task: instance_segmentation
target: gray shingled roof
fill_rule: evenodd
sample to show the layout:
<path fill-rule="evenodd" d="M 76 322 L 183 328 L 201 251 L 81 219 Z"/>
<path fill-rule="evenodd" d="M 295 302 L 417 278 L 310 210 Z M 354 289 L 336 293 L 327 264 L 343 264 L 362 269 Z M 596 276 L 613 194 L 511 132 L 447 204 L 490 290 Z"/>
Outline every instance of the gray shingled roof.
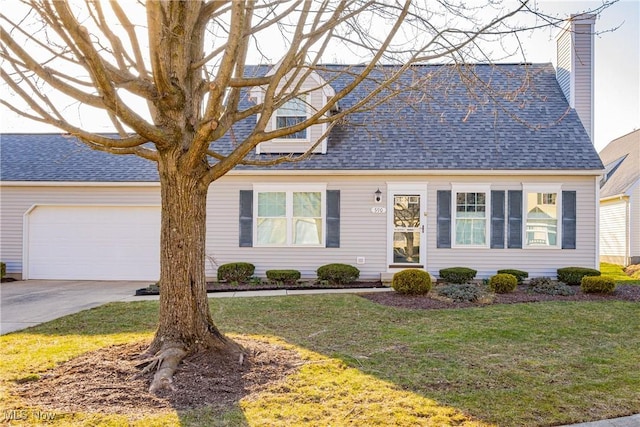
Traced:
<path fill-rule="evenodd" d="M 103 182 L 158 182 L 158 175 L 155 163 L 136 156 L 118 156 L 103 152 L 90 149 L 75 139 L 57 134 L 1 134 L 0 139 L 0 181 L 38 181 Z"/>
<path fill-rule="evenodd" d="M 411 67 L 398 82 L 399 87 L 408 88 L 417 81 L 424 82 L 425 91 L 409 91 L 369 111 L 351 115 L 347 122 L 333 128 L 328 141 L 327 155 L 317 154 L 300 163 L 285 163 L 274 167 L 279 170 L 305 169 L 312 170 L 601 170 L 602 164 L 575 111 L 570 109 L 555 78 L 555 72 L 551 64 L 503 64 L 499 65 L 477 65 L 460 68 L 444 65 Z M 130 156 L 115 156 L 91 150 L 72 140 L 55 135 L 2 135 L 0 150 L 1 161 L 0 180 L 8 181 L 157 181 L 157 173 L 152 163 Z M 383 66 L 341 102 L 340 107 L 345 108 L 363 97 L 374 88 L 378 77 L 393 70 L 392 66 Z M 323 75 L 337 91 L 352 79 L 349 74 L 337 74 L 346 66 L 326 66 Z M 240 140 L 250 133 L 256 118 L 250 118 L 234 125 L 233 140 Z M 222 153 L 232 150 L 232 139 L 229 134 L 211 145 Z M 254 74 L 264 74 L 266 67 L 255 67 L 248 71 Z M 482 84 L 472 83 L 470 95 L 468 78 L 478 79 Z M 261 170 L 256 167 L 238 166 L 244 170 Z M 351 67 L 350 72 L 358 74 L 359 67 Z M 252 155 L 264 159 L 270 155 Z M 514 91 L 511 98 L 504 91 Z M 483 90 L 482 86 L 491 87 L 490 91 Z"/>
<path fill-rule="evenodd" d="M 626 193 L 640 178 L 640 130 L 637 130 L 612 141 L 600 152 L 600 156 L 608 172 L 605 182 L 600 191 L 600 197 L 603 198 L 620 195 Z M 615 166 L 615 169 L 609 170 L 610 166 Z"/>

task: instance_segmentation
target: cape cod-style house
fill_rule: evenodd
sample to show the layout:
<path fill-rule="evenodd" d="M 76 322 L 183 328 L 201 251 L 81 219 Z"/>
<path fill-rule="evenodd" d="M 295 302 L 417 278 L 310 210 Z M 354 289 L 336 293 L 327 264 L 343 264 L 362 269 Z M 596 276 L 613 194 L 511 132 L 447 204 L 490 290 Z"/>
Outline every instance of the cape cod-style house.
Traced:
<path fill-rule="evenodd" d="M 314 144 L 314 153 L 302 162 L 284 163 L 272 167 L 240 166 L 210 186 L 207 216 L 207 275 L 214 278 L 218 264 L 239 261 L 253 262 L 260 277 L 269 269 L 294 268 L 311 278 L 319 266 L 334 262 L 356 265 L 365 279 L 382 279 L 404 268 L 422 268 L 437 276 L 440 269 L 457 265 L 478 269 L 478 277 L 488 277 L 504 267 L 525 270 L 532 276 L 555 276 L 557 268 L 569 266 L 598 267 L 598 203 L 602 164 L 591 142 L 593 123 L 593 15 L 573 19 L 558 39 L 558 68 L 544 64 L 414 65 L 404 72 L 398 83 L 410 89 L 418 83 L 431 86 L 428 92 L 412 90 L 356 114 L 332 128 L 319 124 L 291 136 L 261 144 L 251 156 L 260 160 L 283 153 L 301 153 Z M 154 163 L 131 156 L 116 156 L 93 151 L 68 136 L 45 134 L 4 134 L 1 141 L 0 256 L 10 275 L 27 279 L 157 280 L 159 273 L 160 190 Z M 359 67 L 326 65 L 307 76 L 313 91 L 280 107 L 270 124 L 277 127 L 311 115 L 333 92 L 340 90 Z M 393 66 L 382 66 L 339 104 L 343 109 L 375 88 L 375 74 L 393 71 Z M 216 142 L 216 149 L 223 151 L 250 131 L 254 117 L 239 123 L 224 140 Z M 492 90 L 474 92 L 463 76 L 468 75 Z M 262 93 L 259 87 L 248 94 L 247 102 L 258 100 Z M 268 67 L 254 67 L 255 74 L 269 73 Z"/>

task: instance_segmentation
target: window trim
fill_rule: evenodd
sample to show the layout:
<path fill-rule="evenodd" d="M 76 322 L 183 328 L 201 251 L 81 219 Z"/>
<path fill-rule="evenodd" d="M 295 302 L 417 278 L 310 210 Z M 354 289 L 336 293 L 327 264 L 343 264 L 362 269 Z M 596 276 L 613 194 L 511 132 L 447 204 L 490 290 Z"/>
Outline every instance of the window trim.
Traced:
<path fill-rule="evenodd" d="M 271 129 L 274 131 L 281 129 L 277 127 L 278 112 L 286 103 L 295 99 L 300 99 L 305 106 L 305 120 L 309 119 L 310 115 L 310 107 L 308 99 L 309 95 L 305 93 L 296 96 L 292 98 L 283 104 L 279 108 L 275 109 L 272 115 L 271 120 Z M 311 142 L 311 126 L 304 129 L 306 136 L 305 138 L 294 138 L 282 137 L 274 138 L 274 141 L 279 141 L 295 143 L 298 142 Z M 285 117 L 298 117 L 296 116 L 282 116 Z"/>
<path fill-rule="evenodd" d="M 562 220 L 563 216 L 562 207 L 562 184 L 549 184 L 523 184 L 522 189 L 523 194 L 522 201 L 523 202 L 522 213 L 523 218 L 522 225 L 522 248 L 532 250 L 562 250 Z M 550 245 L 532 245 L 528 243 L 527 234 L 528 212 L 528 196 L 532 193 L 556 193 L 556 244 L 552 246 Z M 546 203 L 545 206 L 551 206 Z"/>
<path fill-rule="evenodd" d="M 451 193 L 451 248 L 456 248 L 461 249 L 468 248 L 470 249 L 485 248 L 489 249 L 491 240 L 491 184 L 452 184 Z M 458 193 L 485 193 L 485 243 L 481 245 L 475 244 L 459 244 L 456 240 L 456 224 L 458 219 L 457 216 L 456 202 Z"/>
<path fill-rule="evenodd" d="M 326 234 L 327 234 L 326 226 L 327 214 L 326 197 L 327 184 L 253 184 L 253 247 L 263 248 L 268 247 L 299 248 L 316 248 L 325 247 Z M 318 192 L 321 196 L 321 204 L 322 228 L 319 243 L 306 245 L 293 243 L 293 192 Z M 285 217 L 287 222 L 286 231 L 287 235 L 284 244 L 263 244 L 258 242 L 258 202 L 259 194 L 267 192 L 285 192 Z"/>

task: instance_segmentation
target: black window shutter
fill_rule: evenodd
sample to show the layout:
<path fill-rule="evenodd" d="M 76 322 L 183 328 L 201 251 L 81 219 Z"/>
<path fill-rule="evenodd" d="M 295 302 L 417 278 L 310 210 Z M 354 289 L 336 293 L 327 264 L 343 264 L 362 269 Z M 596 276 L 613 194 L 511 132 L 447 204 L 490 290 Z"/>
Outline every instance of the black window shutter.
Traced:
<path fill-rule="evenodd" d="M 326 238 L 326 248 L 340 248 L 340 190 L 327 190 L 326 193 Z"/>
<path fill-rule="evenodd" d="M 239 247 L 252 247 L 253 241 L 253 190 L 240 190 L 239 205 Z"/>
<path fill-rule="evenodd" d="M 505 248 L 505 191 L 491 191 L 491 237 L 490 248 Z"/>
<path fill-rule="evenodd" d="M 522 228 L 523 214 L 522 210 L 523 204 L 523 193 L 519 190 L 508 190 L 508 213 L 507 236 L 507 248 L 522 248 Z"/>
<path fill-rule="evenodd" d="M 562 249 L 576 249 L 576 214 L 577 210 L 576 205 L 576 191 L 562 191 Z"/>
<path fill-rule="evenodd" d="M 437 190 L 437 248 L 451 248 L 451 191 L 445 190 Z"/>

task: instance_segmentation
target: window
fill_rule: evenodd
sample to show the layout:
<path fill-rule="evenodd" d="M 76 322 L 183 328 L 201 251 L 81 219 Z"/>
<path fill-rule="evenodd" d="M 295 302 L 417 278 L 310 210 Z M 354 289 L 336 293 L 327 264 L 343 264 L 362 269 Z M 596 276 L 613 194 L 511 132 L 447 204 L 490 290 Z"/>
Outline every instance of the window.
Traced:
<path fill-rule="evenodd" d="M 275 129 L 279 129 L 294 126 L 302 122 L 307 119 L 307 110 L 306 97 L 301 95 L 300 97 L 289 100 L 276 111 Z M 297 132 L 280 137 L 286 139 L 307 139 L 307 129 L 304 129 Z"/>
<path fill-rule="evenodd" d="M 488 245 L 489 225 L 488 217 L 489 197 L 489 186 L 476 187 L 466 186 L 460 188 L 453 187 L 453 210 L 454 214 L 453 218 L 454 222 L 453 226 L 454 246 L 480 246 L 485 247 Z"/>
<path fill-rule="evenodd" d="M 526 224 L 525 227 L 525 245 L 531 247 L 558 247 L 560 241 L 558 237 L 559 199 L 560 191 L 548 191 L 544 189 L 539 190 L 535 189 L 528 189 L 525 193 Z"/>
<path fill-rule="evenodd" d="M 264 192 L 258 194 L 257 243 L 260 245 L 277 245 L 286 244 L 287 231 L 286 206 L 286 193 L 282 192 Z"/>
<path fill-rule="evenodd" d="M 325 191 L 297 191 L 293 190 L 279 191 L 261 191 L 256 191 L 257 197 L 256 236 L 256 246 L 320 246 L 323 241 Z"/>
<path fill-rule="evenodd" d="M 455 241 L 456 245 L 486 245 L 486 193 L 476 192 L 458 192 L 456 196 L 455 223 Z"/>

